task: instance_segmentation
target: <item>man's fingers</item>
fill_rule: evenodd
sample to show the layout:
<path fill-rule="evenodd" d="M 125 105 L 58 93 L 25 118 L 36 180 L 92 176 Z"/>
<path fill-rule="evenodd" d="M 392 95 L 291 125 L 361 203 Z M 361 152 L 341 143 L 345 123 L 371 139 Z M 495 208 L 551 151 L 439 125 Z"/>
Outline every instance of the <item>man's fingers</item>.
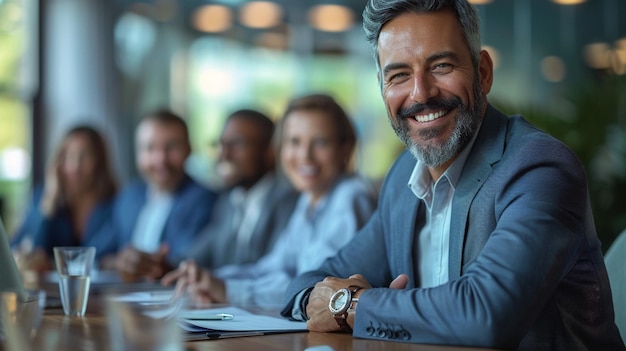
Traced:
<path fill-rule="evenodd" d="M 188 287 L 188 285 L 187 280 L 185 276 L 183 276 L 178 279 L 177 278 L 176 286 L 174 290 L 174 296 L 181 296 L 185 295 L 185 292 Z"/>
<path fill-rule="evenodd" d="M 187 274 L 189 281 L 193 284 L 197 284 L 200 280 L 201 270 L 198 266 L 194 261 L 188 261 L 186 266 Z"/>
<path fill-rule="evenodd" d="M 174 282 L 178 280 L 185 275 L 185 274 L 184 270 L 179 269 L 170 272 L 163 276 L 161 280 L 161 284 L 165 286 L 171 285 Z"/>
<path fill-rule="evenodd" d="M 389 288 L 394 289 L 404 289 L 408 283 L 408 275 L 404 274 L 400 274 L 390 283 Z"/>

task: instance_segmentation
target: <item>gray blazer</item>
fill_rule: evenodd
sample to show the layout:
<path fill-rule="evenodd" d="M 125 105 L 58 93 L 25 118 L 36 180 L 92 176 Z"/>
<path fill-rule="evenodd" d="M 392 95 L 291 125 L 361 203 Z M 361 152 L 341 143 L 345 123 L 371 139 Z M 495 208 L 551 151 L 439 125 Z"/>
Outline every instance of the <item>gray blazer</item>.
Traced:
<path fill-rule="evenodd" d="M 295 279 L 288 289 L 284 315 L 290 315 L 295 295 L 327 276 L 347 277 L 356 273 L 362 273 L 374 288 L 362 293 L 357 308 L 354 332 L 355 337 L 398 340 L 406 342 L 473 346 L 525 350 L 625 350 L 615 324 L 609 284 L 593 221 L 584 171 L 576 156 L 563 144 L 531 125 L 520 116 L 507 117 L 489 106 L 474 146 L 467 160 L 453 198 L 450 233 L 449 282 L 437 287 L 420 289 L 416 284 L 418 271 L 413 247 L 424 221 L 423 205 L 406 186 L 416 162 L 406 151 L 395 163 L 383 185 L 377 212 L 351 243 L 323 264 L 319 271 L 306 273 Z M 410 280 L 406 289 L 392 290 L 386 288 L 393 278 L 402 273 L 408 274 Z"/>
<path fill-rule="evenodd" d="M 238 251 L 236 235 L 231 225 L 234 211 L 233 207 L 229 200 L 229 190 L 221 193 L 214 208 L 210 222 L 200 233 L 190 252 L 190 256 L 201 266 L 209 269 L 213 269 L 229 264 L 242 264 L 253 263 L 270 251 L 276 239 L 288 222 L 298 199 L 299 194 L 284 177 L 276 176 L 274 178 L 259 219 L 252 233 L 249 246 L 245 252 Z"/>

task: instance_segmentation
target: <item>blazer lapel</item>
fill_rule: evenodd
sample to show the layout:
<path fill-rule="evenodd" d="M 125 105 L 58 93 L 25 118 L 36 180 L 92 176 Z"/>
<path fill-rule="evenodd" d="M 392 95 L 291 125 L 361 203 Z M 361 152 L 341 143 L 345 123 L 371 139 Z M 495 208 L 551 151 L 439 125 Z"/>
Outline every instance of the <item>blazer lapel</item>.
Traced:
<path fill-rule="evenodd" d="M 415 249 L 416 241 L 423 223 L 419 223 L 420 200 L 415 196 L 407 186 L 407 182 L 414 167 L 416 161 L 409 153 L 405 151 L 402 169 L 404 170 L 397 178 L 399 181 L 398 188 L 395 193 L 396 199 L 392 205 L 391 228 L 391 258 L 393 263 L 391 272 L 394 277 L 401 273 L 406 273 L 410 278 L 408 285 L 409 288 L 417 286 L 418 277 L 416 275 L 417 259 Z M 411 280 L 414 276 L 416 281 Z"/>
<path fill-rule="evenodd" d="M 477 138 L 463 170 L 453 199 L 450 229 L 449 268 L 449 280 L 460 278 L 464 243 L 466 238 L 466 230 L 470 206 L 475 196 L 491 172 L 493 164 L 499 161 L 503 152 L 507 126 L 507 118 L 489 105 Z"/>

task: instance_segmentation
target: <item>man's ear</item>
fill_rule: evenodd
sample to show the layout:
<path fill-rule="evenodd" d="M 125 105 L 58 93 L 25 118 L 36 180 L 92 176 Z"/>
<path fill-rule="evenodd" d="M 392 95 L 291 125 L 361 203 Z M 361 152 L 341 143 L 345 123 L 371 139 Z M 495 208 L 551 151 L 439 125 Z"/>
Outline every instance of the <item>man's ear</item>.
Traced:
<path fill-rule="evenodd" d="M 481 91 L 485 96 L 490 92 L 493 82 L 493 62 L 489 54 L 486 50 L 482 50 L 480 54 L 479 63 L 479 70 Z"/>

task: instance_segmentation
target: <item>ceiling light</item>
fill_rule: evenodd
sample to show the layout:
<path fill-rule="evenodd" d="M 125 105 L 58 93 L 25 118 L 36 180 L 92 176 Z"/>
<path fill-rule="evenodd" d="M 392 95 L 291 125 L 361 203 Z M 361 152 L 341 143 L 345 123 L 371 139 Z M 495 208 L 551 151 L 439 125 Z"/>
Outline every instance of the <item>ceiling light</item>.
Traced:
<path fill-rule="evenodd" d="M 196 9 L 196 10 L 193 16 L 193 24 L 196 29 L 200 31 L 213 33 L 226 31 L 228 29 L 232 26 L 232 11 L 228 7 L 221 5 L 206 5 Z"/>
<path fill-rule="evenodd" d="M 609 57 L 610 67 L 613 73 L 618 75 L 622 75 L 626 74 L 626 52 L 621 50 L 617 49 L 611 51 Z"/>
<path fill-rule="evenodd" d="M 318 5 L 312 8 L 309 13 L 309 21 L 314 28 L 322 31 L 337 32 L 345 31 L 353 25 L 354 17 L 352 11 L 348 8 L 344 6 L 326 4 L 328 5 Z"/>
<path fill-rule="evenodd" d="M 240 22 L 244 25 L 253 28 L 269 28 L 277 26 L 281 22 L 282 10 L 279 5 L 273 2 L 265 1 L 254 1 L 247 3 L 241 8 L 240 15 Z"/>
<path fill-rule="evenodd" d="M 592 68 L 597 69 L 605 69 L 610 67 L 610 55 L 611 51 L 609 45 L 606 43 L 593 43 L 585 46 L 584 51 L 584 55 L 586 63 Z"/>
<path fill-rule="evenodd" d="M 541 62 L 541 70 L 544 77 L 547 81 L 556 83 L 563 81 L 566 75 L 566 70 L 565 65 L 562 59 L 556 56 L 549 56 L 544 58 Z"/>
<path fill-rule="evenodd" d="M 573 5 L 580 4 L 586 2 L 586 0 L 551 0 L 554 2 L 561 5 Z"/>
<path fill-rule="evenodd" d="M 478 5 L 483 5 L 491 3 L 494 0 L 468 0 L 471 4 Z"/>

